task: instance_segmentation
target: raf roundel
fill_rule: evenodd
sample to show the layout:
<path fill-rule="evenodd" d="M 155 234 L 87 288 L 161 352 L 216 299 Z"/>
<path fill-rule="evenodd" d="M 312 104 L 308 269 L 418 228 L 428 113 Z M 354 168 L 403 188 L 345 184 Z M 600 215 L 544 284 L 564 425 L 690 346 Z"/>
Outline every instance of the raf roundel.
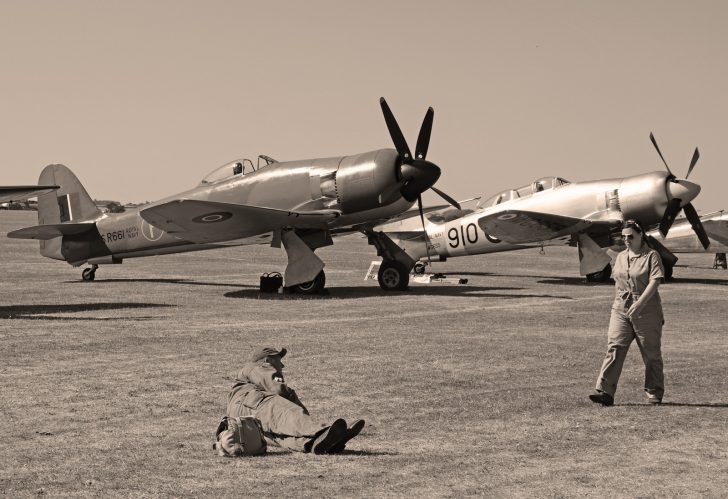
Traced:
<path fill-rule="evenodd" d="M 229 219 L 232 217 L 232 213 L 228 212 L 215 212 L 204 215 L 201 215 L 192 219 L 193 222 L 198 223 L 214 223 L 224 221 Z"/>
<path fill-rule="evenodd" d="M 517 214 L 509 213 L 511 214 L 504 214 L 497 217 L 498 221 L 499 220 L 505 221 L 513 219 L 517 217 Z"/>

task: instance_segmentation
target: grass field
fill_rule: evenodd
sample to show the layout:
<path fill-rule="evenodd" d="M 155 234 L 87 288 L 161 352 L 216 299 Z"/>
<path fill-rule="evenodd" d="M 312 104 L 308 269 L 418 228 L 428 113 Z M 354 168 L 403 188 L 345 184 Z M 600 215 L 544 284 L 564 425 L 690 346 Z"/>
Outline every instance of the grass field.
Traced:
<path fill-rule="evenodd" d="M 305 496 L 436 497 L 449 496 L 728 496 L 728 271 L 711 269 L 712 255 L 682 255 L 673 282 L 660 287 L 666 318 L 663 350 L 666 372 L 665 405 L 649 407 L 641 388 L 643 368 L 636 345 L 630 350 L 614 408 L 597 407 L 588 400 L 603 356 L 613 286 L 582 283 L 575 250 L 553 248 L 457 259 L 436 265 L 436 270 L 469 278 L 468 286 L 414 285 L 409 292 L 383 294 L 375 282 L 362 279 L 375 254 L 362 238 L 348 237 L 318 252 L 326 263 L 328 295 L 315 298 L 257 295 L 259 274 L 285 268 L 282 250 L 263 247 L 244 247 L 126 261 L 123 265 L 100 267 L 95 283 L 81 282 L 79 269 L 39 256 L 36 242 L 7 239 L 7 231 L 36 223 L 33 212 L 0 212 L 0 496 L 59 496 L 292 497 Z M 252 347 L 268 344 L 288 347 L 286 376 L 313 414 L 328 422 L 337 417 L 366 419 L 368 425 L 341 456 L 316 456 L 272 450 L 267 456 L 235 460 L 217 457 L 210 445 L 235 373 Z"/>

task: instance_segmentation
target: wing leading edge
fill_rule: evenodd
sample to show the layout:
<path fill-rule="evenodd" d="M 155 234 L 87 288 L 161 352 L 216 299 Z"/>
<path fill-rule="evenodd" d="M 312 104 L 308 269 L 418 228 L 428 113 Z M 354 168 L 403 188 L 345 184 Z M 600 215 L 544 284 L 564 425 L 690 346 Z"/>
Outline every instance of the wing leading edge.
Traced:
<path fill-rule="evenodd" d="M 521 244 L 548 240 L 582 232 L 592 232 L 596 229 L 607 231 L 617 228 L 621 225 L 622 220 L 611 220 L 597 221 L 551 214 L 516 210 L 506 210 L 500 212 L 483 216 L 478 221 L 479 226 L 487 233 L 511 244 Z"/>
<path fill-rule="evenodd" d="M 207 201 L 181 199 L 143 209 L 140 213 L 141 217 L 151 224 L 171 234 L 195 242 L 203 243 L 216 242 L 246 237 L 286 227 L 297 228 L 327 228 L 327 223 L 342 214 L 337 210 L 293 211 L 255 206 Z"/>

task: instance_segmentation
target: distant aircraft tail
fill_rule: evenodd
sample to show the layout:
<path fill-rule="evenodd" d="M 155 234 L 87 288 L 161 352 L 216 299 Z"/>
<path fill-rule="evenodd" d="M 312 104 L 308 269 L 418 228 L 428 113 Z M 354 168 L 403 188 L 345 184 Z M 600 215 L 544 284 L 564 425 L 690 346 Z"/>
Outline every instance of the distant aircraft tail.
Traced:
<path fill-rule="evenodd" d="M 53 164 L 44 168 L 40 175 L 39 180 L 39 185 L 57 185 L 61 187 L 56 191 L 44 194 L 38 196 L 38 225 L 48 225 L 69 222 L 85 222 L 92 221 L 100 217 L 102 213 L 97 207 L 81 183 L 72 171 L 62 164 Z M 63 237 L 56 237 L 52 239 L 40 240 L 40 251 L 43 256 L 56 259 L 65 260 L 62 251 L 62 245 Z"/>

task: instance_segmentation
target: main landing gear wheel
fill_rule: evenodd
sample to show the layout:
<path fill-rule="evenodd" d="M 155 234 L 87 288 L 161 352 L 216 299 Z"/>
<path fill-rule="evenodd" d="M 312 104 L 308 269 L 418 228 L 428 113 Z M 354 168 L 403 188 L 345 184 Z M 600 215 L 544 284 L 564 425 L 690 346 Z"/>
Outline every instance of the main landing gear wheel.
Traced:
<path fill-rule="evenodd" d="M 378 272 L 378 281 L 382 289 L 386 291 L 401 291 L 407 289 L 409 280 L 409 273 L 405 265 L 398 261 L 394 260 L 384 260 L 381 265 Z"/>
<path fill-rule="evenodd" d="M 84 269 L 82 273 L 82 279 L 85 281 L 93 281 L 95 278 L 95 272 L 97 267 L 96 266 L 92 266 L 92 267 Z"/>
<path fill-rule="evenodd" d="M 423 262 L 418 261 L 414 266 L 413 271 L 415 275 L 422 275 L 425 273 L 426 269 L 426 264 Z"/>
<path fill-rule="evenodd" d="M 317 276 L 311 281 L 292 286 L 290 289 L 295 293 L 307 295 L 319 294 L 324 290 L 325 286 L 325 274 L 322 269 Z"/>
<path fill-rule="evenodd" d="M 612 269 L 611 264 L 607 264 L 602 270 L 597 272 L 585 275 L 587 282 L 608 282 L 611 276 Z"/>

